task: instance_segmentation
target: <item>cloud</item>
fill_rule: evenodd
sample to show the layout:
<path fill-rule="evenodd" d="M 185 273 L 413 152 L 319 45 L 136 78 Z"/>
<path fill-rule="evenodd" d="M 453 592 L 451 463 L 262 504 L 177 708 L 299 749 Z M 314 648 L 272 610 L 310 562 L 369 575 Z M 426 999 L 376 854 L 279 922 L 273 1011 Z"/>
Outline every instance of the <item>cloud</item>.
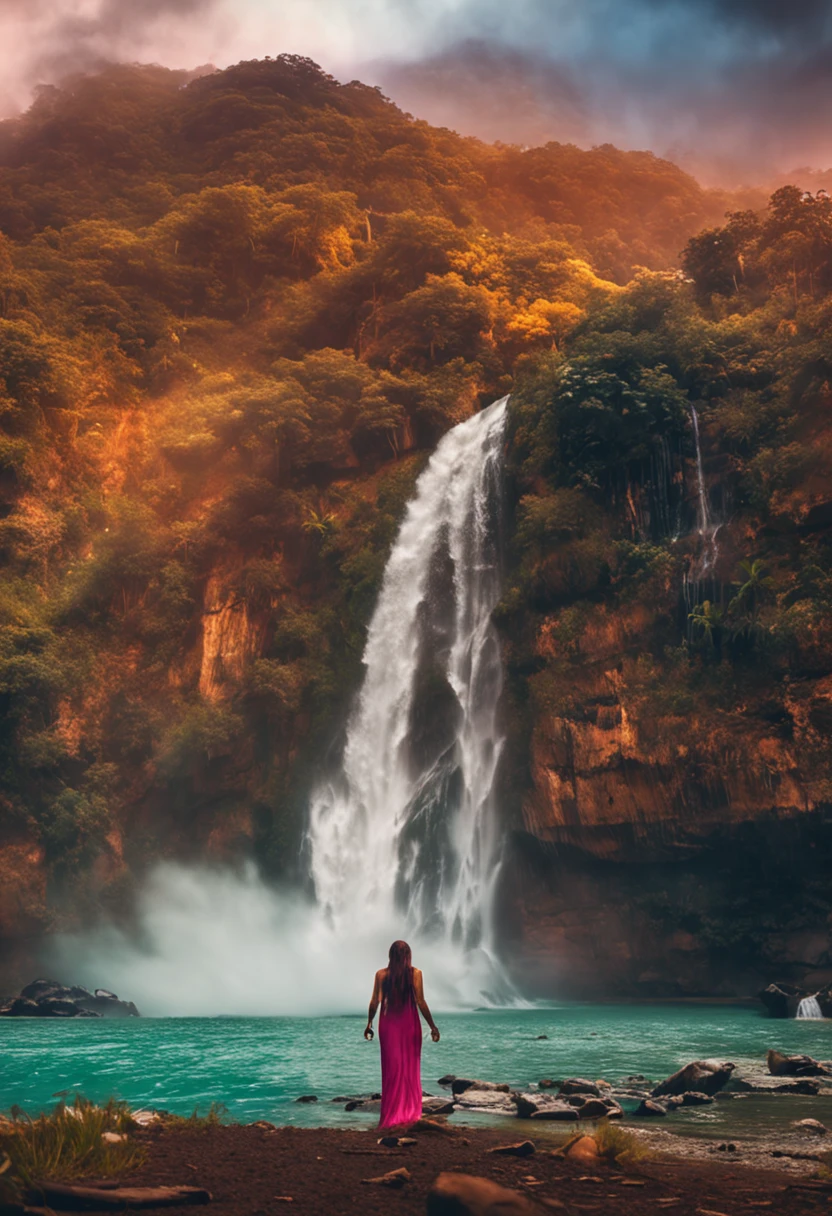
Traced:
<path fill-rule="evenodd" d="M 588 144 L 607 141 L 673 154 L 710 172 L 741 176 L 809 161 L 824 167 L 832 163 L 832 6 L 825 0 L 516 0 L 510 6 L 503 0 L 0 0 L 0 69 L 7 93 L 6 107 L 25 105 L 34 84 L 111 59 L 159 62 L 172 67 L 192 67 L 209 59 L 222 67 L 240 59 L 291 52 L 311 55 L 337 76 L 377 83 L 413 112 L 473 134 L 525 143 L 554 139 Z"/>

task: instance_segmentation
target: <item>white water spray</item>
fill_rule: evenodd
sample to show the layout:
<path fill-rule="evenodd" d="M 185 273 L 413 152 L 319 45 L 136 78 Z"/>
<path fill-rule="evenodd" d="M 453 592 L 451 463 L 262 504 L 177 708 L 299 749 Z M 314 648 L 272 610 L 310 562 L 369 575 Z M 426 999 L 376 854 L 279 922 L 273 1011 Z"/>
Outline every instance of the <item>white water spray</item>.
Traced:
<path fill-rule="evenodd" d="M 312 874 L 319 904 L 336 934 L 347 941 L 361 936 L 370 924 L 390 926 L 389 936 L 408 936 L 430 954 L 434 946 L 457 957 L 460 988 L 472 999 L 483 999 L 482 985 L 500 983 L 493 949 L 492 896 L 497 870 L 493 783 L 502 745 L 495 715 L 502 682 L 499 643 L 490 617 L 499 597 L 498 540 L 502 449 L 507 398 L 454 428 L 444 437 L 419 480 L 388 562 L 364 653 L 365 678 L 349 728 L 340 773 L 317 790 L 312 801 L 309 832 Z M 420 700 L 420 681 L 428 693 Z"/>
<path fill-rule="evenodd" d="M 406 936 L 426 974 L 428 1000 L 439 1009 L 463 1007 L 511 995 L 493 951 L 492 897 L 499 867 L 493 784 L 502 745 L 496 714 L 502 679 L 498 640 L 490 619 L 499 595 L 499 540 L 503 442 L 507 400 L 502 399 L 445 435 L 422 473 L 390 556 L 364 653 L 365 677 L 351 721 L 339 772 L 313 793 L 307 842 L 316 897 L 314 904 L 272 889 L 250 868 L 239 871 L 166 865 L 156 868 L 142 892 L 134 935 L 111 927 L 58 942 L 49 969 L 74 982 L 105 986 L 134 1001 L 145 1014 L 316 1014 L 366 1009 L 374 970 L 384 964 L 390 940 Z"/>
<path fill-rule="evenodd" d="M 810 1019 L 814 1020 L 824 1018 L 816 995 L 807 997 L 801 999 L 798 1006 L 796 1014 L 796 1018 L 801 1020 Z"/>

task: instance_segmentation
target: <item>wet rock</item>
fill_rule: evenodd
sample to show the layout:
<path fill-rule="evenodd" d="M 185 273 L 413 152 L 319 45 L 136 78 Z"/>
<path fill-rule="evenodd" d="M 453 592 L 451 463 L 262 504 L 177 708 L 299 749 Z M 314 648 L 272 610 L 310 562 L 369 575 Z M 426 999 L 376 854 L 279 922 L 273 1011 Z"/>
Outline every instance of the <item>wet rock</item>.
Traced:
<path fill-rule="evenodd" d="M 389 1135 L 378 1138 L 377 1143 L 385 1147 L 394 1148 L 406 1147 L 418 1143 L 417 1139 L 413 1137 Z"/>
<path fill-rule="evenodd" d="M 807 1055 L 796 1055 L 788 1056 L 778 1051 L 771 1049 L 767 1053 L 766 1058 L 769 1074 L 776 1076 L 831 1076 L 830 1070 L 813 1058 Z"/>
<path fill-rule="evenodd" d="M 566 1105 L 555 1105 L 540 1109 L 533 1112 L 530 1117 L 533 1120 L 567 1122 L 576 1122 L 579 1118 L 579 1113 L 577 1109 Z"/>
<path fill-rule="evenodd" d="M 600 1097 L 600 1088 L 595 1082 L 580 1078 L 571 1078 L 564 1081 L 560 1087 L 560 1095 L 585 1094 Z"/>
<path fill-rule="evenodd" d="M 670 1113 L 680 1107 L 684 1104 L 684 1095 L 672 1095 L 663 1099 L 662 1105 L 665 1107 L 666 1112 Z"/>
<path fill-rule="evenodd" d="M 517 1191 L 503 1187 L 489 1179 L 465 1174 L 445 1172 L 439 1175 L 428 1193 L 426 1211 L 428 1216 L 498 1216 L 534 1216 L 541 1211 L 528 1197 Z"/>
<path fill-rule="evenodd" d="M 770 1092 L 789 1094 L 796 1094 L 806 1096 L 817 1096 L 820 1092 L 820 1082 L 807 1078 L 797 1080 L 793 1082 L 776 1086 Z"/>
<path fill-rule="evenodd" d="M 497 1146 L 488 1150 L 491 1154 L 515 1156 L 518 1157 L 527 1157 L 533 1155 L 535 1151 L 535 1147 L 532 1141 L 527 1140 L 510 1144 Z"/>
<path fill-rule="evenodd" d="M 453 1074 L 447 1074 L 438 1080 L 438 1084 L 445 1086 L 449 1086 L 458 1078 Z"/>
<path fill-rule="evenodd" d="M 807 1118 L 793 1122 L 792 1126 L 798 1130 L 816 1136 L 825 1136 L 829 1134 L 829 1129 L 817 1119 Z"/>
<path fill-rule="evenodd" d="M 548 1040 L 549 1036 L 544 1034 L 536 1036 L 537 1041 L 546 1040 Z"/>
<path fill-rule="evenodd" d="M 296 1103 L 303 1104 L 307 1104 L 316 1103 L 318 1099 L 317 1095 L 302 1095 L 295 1099 Z"/>
<path fill-rule="evenodd" d="M 34 981 L 23 989 L 19 997 L 0 1008 L 0 1016 L 44 1016 L 51 1017 L 106 1016 L 117 1017 L 140 1016 L 135 1004 L 121 1000 L 107 989 L 96 989 L 95 994 L 80 986 L 66 986 L 54 980 L 41 978 Z"/>
<path fill-rule="evenodd" d="M 455 1106 L 453 1101 L 447 1098 L 430 1096 L 423 1098 L 422 1106 L 422 1113 L 426 1115 L 444 1115 L 453 1113 Z"/>
<path fill-rule="evenodd" d="M 682 1105 L 687 1106 L 699 1106 L 713 1103 L 715 1098 L 706 1094 L 694 1091 L 688 1091 L 682 1095 Z"/>
<path fill-rule="evenodd" d="M 277 1130 L 276 1125 L 266 1120 L 257 1120 L 248 1125 L 250 1127 L 266 1131 L 273 1131 Z"/>
<path fill-rule="evenodd" d="M 482 1091 L 491 1091 L 507 1093 L 511 1090 L 508 1084 L 489 1082 L 477 1079 L 471 1079 L 455 1078 L 451 1083 L 452 1094 L 456 1095 L 461 1094 L 470 1089 L 476 1089 Z"/>
<path fill-rule="evenodd" d="M 772 1017 L 783 1018 L 795 1017 L 800 1000 L 805 994 L 800 989 L 793 985 L 782 983 L 771 983 L 757 995 Z"/>
<path fill-rule="evenodd" d="M 659 1097 L 665 1095 L 677 1095 L 692 1091 L 712 1095 L 725 1086 L 730 1079 L 736 1065 L 728 1062 L 722 1063 L 712 1060 L 701 1060 L 690 1063 L 652 1089 L 652 1097 Z"/>
<path fill-rule="evenodd" d="M 662 1117 L 667 1115 L 667 1110 L 665 1106 L 650 1098 L 645 1098 L 634 1112 L 634 1115 L 640 1117 Z"/>
<path fill-rule="evenodd" d="M 597 1098 L 589 1098 L 579 1109 L 579 1119 L 600 1119 L 609 1116 L 611 1108 L 603 1099 Z"/>
<path fill-rule="evenodd" d="M 475 1089 L 467 1089 L 464 1093 L 456 1095 L 455 1108 L 486 1111 L 511 1115 L 515 1115 L 515 1103 L 510 1094 L 502 1091 Z"/>
<path fill-rule="evenodd" d="M 556 1081 L 551 1079 L 541 1079 L 538 1084 L 540 1089 L 549 1089 L 557 1087 L 560 1083 Z"/>
<path fill-rule="evenodd" d="M 43 1016 L 42 1012 L 38 1005 L 35 1001 L 22 997 L 18 997 L 13 999 L 3 1007 L 2 1015 L 10 1017 L 34 1017 Z"/>

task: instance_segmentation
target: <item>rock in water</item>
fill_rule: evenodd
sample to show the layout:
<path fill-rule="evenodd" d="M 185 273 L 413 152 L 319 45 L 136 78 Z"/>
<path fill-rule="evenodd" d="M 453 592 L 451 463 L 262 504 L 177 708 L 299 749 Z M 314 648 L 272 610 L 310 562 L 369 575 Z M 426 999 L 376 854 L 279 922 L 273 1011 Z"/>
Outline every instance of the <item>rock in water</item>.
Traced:
<path fill-rule="evenodd" d="M 442 1173 L 435 1181 L 428 1194 L 426 1211 L 428 1216 L 538 1216 L 541 1209 L 520 1192 L 506 1188 L 486 1178 L 458 1173 Z"/>
<path fill-rule="evenodd" d="M 509 1085 L 504 1083 L 496 1083 L 479 1080 L 475 1080 L 458 1078 L 454 1078 L 451 1084 L 452 1093 L 456 1095 L 464 1093 L 467 1089 L 476 1089 L 482 1091 L 490 1091 L 508 1093 L 510 1089 Z"/>
<path fill-rule="evenodd" d="M 452 1114 L 455 1108 L 453 1101 L 447 1098 L 429 1096 L 423 1098 L 422 1111 L 423 1115 Z"/>
<path fill-rule="evenodd" d="M 654 1098 L 666 1095 L 679 1095 L 692 1091 L 712 1095 L 725 1086 L 730 1079 L 736 1066 L 732 1062 L 721 1063 L 711 1060 L 701 1060 L 690 1063 L 662 1082 L 653 1089 L 652 1094 Z"/>
<path fill-rule="evenodd" d="M 667 1109 L 657 1101 L 649 1098 L 643 1100 L 634 1112 L 634 1116 L 647 1117 L 662 1117 L 667 1115 Z"/>
<path fill-rule="evenodd" d="M 105 1016 L 112 1017 L 140 1016 L 134 1003 L 120 1000 L 115 994 L 103 989 L 96 989 L 94 995 L 81 986 L 66 986 L 54 980 L 40 978 L 26 986 L 18 997 L 0 1007 L 0 1016 L 75 1017 Z"/>
<path fill-rule="evenodd" d="M 600 1088 L 595 1082 L 579 1078 L 571 1078 L 564 1081 L 559 1088 L 562 1095 L 587 1094 L 596 1097 L 600 1097 Z"/>
<path fill-rule="evenodd" d="M 830 1070 L 808 1055 L 798 1055 L 788 1056 L 771 1048 L 767 1053 L 767 1065 L 770 1074 L 776 1076 L 830 1076 Z"/>

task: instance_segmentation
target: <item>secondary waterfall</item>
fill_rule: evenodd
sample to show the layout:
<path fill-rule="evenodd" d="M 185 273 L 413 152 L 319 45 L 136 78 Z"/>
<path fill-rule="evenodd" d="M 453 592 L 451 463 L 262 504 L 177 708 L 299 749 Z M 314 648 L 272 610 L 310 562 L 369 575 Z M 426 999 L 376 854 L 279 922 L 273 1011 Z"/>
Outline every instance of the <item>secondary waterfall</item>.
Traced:
<path fill-rule="evenodd" d="M 349 726 L 339 773 L 316 789 L 310 807 L 308 842 L 316 900 L 335 939 L 346 943 L 374 932 L 387 942 L 406 935 L 422 958 L 428 953 L 462 999 L 480 999 L 506 989 L 493 950 L 492 896 L 499 866 L 492 788 L 502 746 L 496 713 L 502 682 L 499 642 L 490 618 L 500 594 L 499 547 L 502 486 L 502 453 L 508 398 L 504 398 L 446 433 L 420 477 L 389 558 L 363 656 L 365 676 Z"/>
<path fill-rule="evenodd" d="M 697 507 L 696 532 L 699 539 L 699 549 L 684 576 L 683 590 L 686 609 L 690 611 L 704 598 L 715 599 L 717 592 L 714 572 L 719 553 L 718 534 L 723 522 L 713 519 L 704 473 L 698 414 L 695 406 L 691 402 L 690 409 L 693 436 L 694 440 L 697 483 Z M 705 585 L 709 577 L 712 584 L 709 593 Z"/>
<path fill-rule="evenodd" d="M 802 999 L 799 1003 L 796 1014 L 796 1019 L 821 1019 L 823 1016 L 820 1005 L 816 996 L 810 996 Z"/>

